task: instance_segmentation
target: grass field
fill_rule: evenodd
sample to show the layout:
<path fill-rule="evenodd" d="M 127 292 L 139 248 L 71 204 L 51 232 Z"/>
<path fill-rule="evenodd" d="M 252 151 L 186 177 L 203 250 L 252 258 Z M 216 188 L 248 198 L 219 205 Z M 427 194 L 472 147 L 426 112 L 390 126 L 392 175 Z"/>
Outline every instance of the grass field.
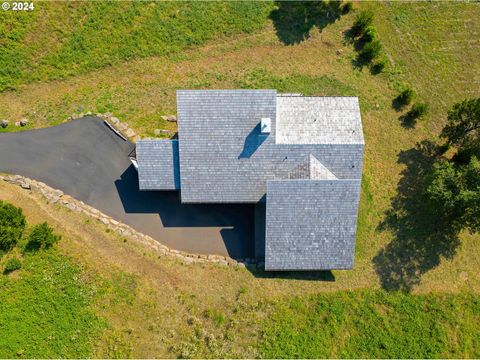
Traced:
<path fill-rule="evenodd" d="M 109 110 L 144 136 L 153 136 L 154 129 L 176 129 L 159 116 L 175 112 L 175 90 L 179 88 L 269 88 L 314 95 L 359 95 L 366 142 L 364 172 L 354 270 L 345 272 L 277 275 L 205 265 L 188 267 L 171 260 L 157 259 L 147 251 L 105 232 L 103 228 L 65 210 L 51 206 L 8 185 L 0 184 L 0 197 L 23 207 L 33 222 L 49 220 L 64 237 L 58 249 L 96 283 L 87 286 L 106 289 L 105 296 L 91 300 L 102 334 L 93 343 L 91 356 L 134 357 L 243 357 L 272 356 L 399 357 L 480 357 L 478 296 L 480 288 L 479 234 L 462 233 L 448 238 L 426 213 L 421 195 L 423 177 L 432 164 L 429 154 L 451 106 L 465 97 L 480 97 L 480 22 L 480 3 L 357 3 L 355 7 L 370 8 L 375 12 L 375 24 L 389 63 L 384 73 L 373 76 L 367 68 L 355 67 L 356 52 L 344 35 L 356 13 L 315 23 L 306 37 L 304 32 L 284 35 L 289 23 L 302 24 L 303 19 L 280 12 L 268 19 L 272 4 L 266 3 L 261 11 L 238 4 L 240 13 L 253 11 L 260 20 L 253 24 L 236 24 L 226 30 L 226 24 L 215 24 L 198 43 L 178 42 L 172 51 L 147 50 L 123 57 L 114 42 L 126 34 L 98 38 L 96 60 L 91 60 L 93 50 L 59 61 L 59 67 L 48 65 L 50 53 L 62 54 L 75 36 L 87 40 L 93 30 L 87 25 L 72 35 L 74 17 L 59 16 L 79 5 L 54 4 L 44 20 L 25 18 L 17 21 L 15 36 L 22 37 L 26 55 L 45 51 L 31 75 L 20 71 L 3 79 L 17 90 L 0 92 L 0 117 L 16 121 L 25 116 L 31 120 L 27 128 L 56 125 L 74 112 Z M 415 100 L 429 103 L 429 116 L 412 128 L 401 126 L 401 113 L 392 108 L 392 100 L 407 83 L 417 92 Z M 117 54 L 112 63 L 97 59 L 107 53 Z M 57 18 L 63 19 L 54 32 L 30 30 L 51 29 Z M 145 19 L 155 15 L 136 9 Z M 93 2 L 85 11 L 96 12 Z M 30 29 L 29 37 L 21 29 Z"/>
<path fill-rule="evenodd" d="M 49 357 L 63 356 L 124 357 L 362 357 L 370 356 L 387 357 L 478 357 L 480 353 L 479 335 L 480 300 L 470 278 L 452 283 L 449 292 L 432 292 L 429 280 L 416 287 L 416 294 L 379 290 L 378 285 L 361 283 L 365 274 L 358 272 L 267 274 L 261 271 L 224 267 L 211 264 L 184 265 L 172 259 L 157 257 L 151 250 L 113 234 L 104 226 L 58 205 L 47 204 L 44 199 L 12 185 L 0 182 L 0 197 L 23 208 L 29 224 L 47 220 L 63 238 L 55 249 L 26 258 L 22 270 L 0 277 L 2 319 L 9 327 L 0 327 L 0 336 L 4 357 L 28 356 Z M 448 266 L 440 266 L 442 273 L 448 272 Z M 19 328 L 26 332 L 13 331 Z"/>
<path fill-rule="evenodd" d="M 91 354 L 95 340 L 101 334 L 104 324 L 96 315 L 91 305 L 96 295 L 96 290 L 88 284 L 89 280 L 83 277 L 81 270 L 67 258 L 61 255 L 56 250 L 26 255 L 23 262 L 23 269 L 15 273 L 0 276 L 0 357 L 5 358 L 25 357 L 30 358 L 40 357 L 45 358 L 61 357 L 66 358 L 87 357 Z"/>
<path fill-rule="evenodd" d="M 480 301 L 476 295 L 462 295 L 458 296 L 433 294 L 413 296 L 399 292 L 391 293 L 380 291 L 354 291 L 334 294 L 321 294 L 304 298 L 295 298 L 286 303 L 279 304 L 271 317 L 271 321 L 265 329 L 260 348 L 261 355 L 266 358 L 422 358 L 446 358 L 478 356 L 480 345 L 479 337 Z"/>

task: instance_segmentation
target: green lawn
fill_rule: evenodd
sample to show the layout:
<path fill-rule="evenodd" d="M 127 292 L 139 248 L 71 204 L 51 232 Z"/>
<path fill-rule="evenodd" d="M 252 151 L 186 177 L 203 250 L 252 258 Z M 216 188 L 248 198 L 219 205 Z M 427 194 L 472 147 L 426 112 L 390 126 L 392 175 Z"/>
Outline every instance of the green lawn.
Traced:
<path fill-rule="evenodd" d="M 427 295 L 411 295 L 398 292 L 389 293 L 382 291 L 352 291 L 333 294 L 323 294 L 307 297 L 299 297 L 277 304 L 277 308 L 265 326 L 260 344 L 260 352 L 264 358 L 432 358 L 460 358 L 480 356 L 480 299 L 477 295 L 465 294 L 455 296 L 431 294 Z"/>
<path fill-rule="evenodd" d="M 448 238 L 424 210 L 421 193 L 425 174 L 431 164 L 428 152 L 445 122 L 447 109 L 465 97 L 480 97 L 480 21 L 480 4 L 472 2 L 368 2 L 356 3 L 354 13 L 339 17 L 314 17 L 313 22 L 305 21 L 302 11 L 289 12 L 286 4 L 271 14 L 274 3 L 128 3 L 51 3 L 37 2 L 34 14 L 0 13 L 0 44 L 5 51 L 0 52 L 0 117 L 15 122 L 25 115 L 30 121 L 26 129 L 57 125 L 74 112 L 112 112 L 143 136 L 154 136 L 154 129 L 176 130 L 176 126 L 161 119 L 164 114 L 175 113 L 175 90 L 181 88 L 275 88 L 283 92 L 299 92 L 309 95 L 359 95 L 366 146 L 354 270 L 319 274 L 273 274 L 205 265 L 189 267 L 171 260 L 159 259 L 144 249 L 134 251 L 130 242 L 114 238 L 101 227 L 67 211 L 36 201 L 0 184 L 0 196 L 22 207 L 35 223 L 47 220 L 63 235 L 59 251 L 42 258 L 27 258 L 19 275 L 0 276 L 2 287 L 25 295 L 0 314 L 0 349 L 9 349 L 2 357 L 17 356 L 17 352 L 24 349 L 24 356 L 119 357 L 375 357 L 479 357 L 480 235 L 463 233 Z M 375 26 L 389 62 L 384 72 L 376 75 L 354 63 L 357 53 L 345 35 L 360 7 L 373 9 Z M 392 101 L 407 84 L 417 92 L 415 100 L 429 103 L 430 113 L 413 128 L 405 128 L 399 119 L 405 112 L 392 109 Z M 65 289 L 76 288 L 63 297 L 61 292 L 37 291 L 27 279 L 40 278 L 65 262 L 69 267 L 57 276 Z M 49 348 L 40 348 L 46 333 L 39 329 L 45 321 L 60 328 Z M 85 334 L 81 341 L 65 350 L 64 344 L 77 326 Z M 32 315 L 30 323 L 22 324 L 6 315 L 19 309 Z M 41 304 L 47 300 L 54 305 L 46 317 L 38 316 L 32 303 Z M 20 325 L 33 331 L 31 337 L 11 331 Z M 79 322 L 69 327 L 64 318 L 71 316 Z M 28 263 L 36 261 L 40 265 L 33 270 Z M 77 303 L 75 290 L 84 295 Z M 10 126 L 3 131 L 15 131 L 21 128 Z M 60 340 L 60 330 L 68 335 Z"/>
<path fill-rule="evenodd" d="M 105 326 L 105 322 L 97 316 L 92 305 L 97 295 L 97 289 L 91 285 L 79 267 L 67 257 L 63 256 L 57 250 L 49 250 L 25 255 L 21 269 L 8 275 L 0 275 L 0 358 L 15 358 L 19 357 L 32 358 L 81 358 L 91 356 L 95 342 Z"/>
<path fill-rule="evenodd" d="M 185 48 L 200 45 L 214 38 L 240 33 L 250 33 L 263 27 L 269 13 L 273 6 L 271 2 L 116 2 L 94 2 L 81 1 L 67 3 L 35 2 L 35 10 L 31 12 L 0 12 L 0 45 L 2 49 L 0 56 L 0 91 L 15 88 L 19 85 L 33 81 L 59 79 L 118 63 L 129 59 L 177 53 Z"/>

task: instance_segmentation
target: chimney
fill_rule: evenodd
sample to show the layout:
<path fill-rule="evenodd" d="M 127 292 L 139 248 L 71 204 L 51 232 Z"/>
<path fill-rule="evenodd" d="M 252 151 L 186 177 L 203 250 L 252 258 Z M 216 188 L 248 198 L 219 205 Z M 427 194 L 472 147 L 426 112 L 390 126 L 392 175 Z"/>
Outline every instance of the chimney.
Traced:
<path fill-rule="evenodd" d="M 261 118 L 261 134 L 269 134 L 271 131 L 271 119 L 269 118 Z"/>

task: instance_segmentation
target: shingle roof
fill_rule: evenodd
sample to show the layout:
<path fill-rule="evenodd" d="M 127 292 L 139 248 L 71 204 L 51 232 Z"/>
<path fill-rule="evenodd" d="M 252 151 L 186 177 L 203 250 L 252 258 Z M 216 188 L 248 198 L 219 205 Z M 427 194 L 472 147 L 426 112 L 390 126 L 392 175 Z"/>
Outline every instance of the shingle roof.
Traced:
<path fill-rule="evenodd" d="M 181 198 L 183 203 L 225 203 L 258 202 L 266 197 L 265 244 L 265 265 L 267 270 L 352 269 L 363 160 L 364 143 L 358 99 L 335 97 L 303 97 L 296 94 L 277 96 L 276 90 L 178 90 L 177 95 L 177 113 L 179 132 L 179 142 L 154 141 L 137 141 L 137 154 L 141 189 L 181 189 Z M 271 132 L 263 135 L 260 128 L 262 118 L 271 118 Z M 256 218 L 263 218 L 263 205 L 256 205 Z M 260 237 L 264 227 L 257 227 L 256 239 Z M 260 254 L 264 249 L 259 243 L 255 251 Z"/>
<path fill-rule="evenodd" d="M 177 108 L 179 131 L 180 174 L 182 202 L 258 202 L 266 193 L 266 180 L 287 179 L 292 169 L 300 164 L 311 154 L 334 176 L 341 178 L 360 178 L 363 158 L 363 140 L 355 141 L 319 143 L 305 145 L 280 143 L 276 139 L 278 100 L 299 97 L 277 97 L 276 90 L 178 90 L 177 95 Z M 266 117 L 271 118 L 271 134 L 263 135 L 260 131 L 260 120 Z M 360 121 L 359 111 L 358 116 L 349 118 L 353 121 Z M 351 107 L 354 101 L 350 100 L 345 104 Z M 355 128 L 361 129 L 361 125 L 355 124 Z M 337 109 L 342 104 L 337 100 Z"/>
<path fill-rule="evenodd" d="M 178 149 L 178 140 L 139 140 L 136 144 L 136 153 L 138 164 L 139 186 L 140 190 L 178 190 L 180 187 Z"/>
<path fill-rule="evenodd" d="M 277 99 L 277 125 L 276 142 L 280 144 L 364 144 L 358 97 L 314 97 L 292 96 L 279 96 Z"/>
<path fill-rule="evenodd" d="M 310 270 L 349 269 L 353 267 L 358 205 L 360 190 L 360 178 L 350 180 L 289 180 L 269 181 L 267 187 L 266 230 L 265 270 Z"/>

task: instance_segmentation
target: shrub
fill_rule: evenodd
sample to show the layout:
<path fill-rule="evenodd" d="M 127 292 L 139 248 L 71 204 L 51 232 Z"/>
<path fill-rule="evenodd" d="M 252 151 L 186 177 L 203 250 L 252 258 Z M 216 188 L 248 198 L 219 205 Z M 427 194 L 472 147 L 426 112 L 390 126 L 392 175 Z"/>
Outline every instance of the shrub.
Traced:
<path fill-rule="evenodd" d="M 349 1 L 342 5 L 341 10 L 342 14 L 347 14 L 353 10 L 353 3 Z"/>
<path fill-rule="evenodd" d="M 45 222 L 35 226 L 32 230 L 28 238 L 27 248 L 25 249 L 29 250 L 48 249 L 61 239 L 61 236 L 53 234 L 53 229 Z"/>
<path fill-rule="evenodd" d="M 361 35 L 360 42 L 363 44 L 365 44 L 370 42 L 377 38 L 377 32 L 376 28 L 372 25 L 369 25 L 364 31 L 362 37 Z"/>
<path fill-rule="evenodd" d="M 4 273 L 8 273 L 12 272 L 21 268 L 21 263 L 19 259 L 15 257 L 11 257 L 6 263 L 4 267 Z"/>
<path fill-rule="evenodd" d="M 410 104 L 413 99 L 414 95 L 414 93 L 413 89 L 409 87 L 410 88 L 408 88 L 404 90 L 397 96 L 396 101 L 400 106 L 405 106 Z"/>
<path fill-rule="evenodd" d="M 11 249 L 18 241 L 21 237 L 26 223 L 25 218 L 23 214 L 21 209 L 14 206 L 6 202 L 0 201 L 0 250 L 7 251 Z"/>
<path fill-rule="evenodd" d="M 374 63 L 371 68 L 371 72 L 374 74 L 377 74 L 383 71 L 383 70 L 387 64 L 387 58 L 384 56 L 383 56 Z"/>
<path fill-rule="evenodd" d="M 408 116 L 413 119 L 416 119 L 424 117 L 428 112 L 428 105 L 424 103 L 418 103 L 414 104 L 408 113 Z"/>
<path fill-rule="evenodd" d="M 378 40 L 373 40 L 365 45 L 361 51 L 359 55 L 361 60 L 365 61 L 366 62 L 370 62 L 374 59 L 380 55 L 381 50 L 382 46 Z"/>
<path fill-rule="evenodd" d="M 371 25 L 373 21 L 373 13 L 370 11 L 362 10 L 357 16 L 355 21 L 351 29 L 351 32 L 354 37 L 357 37 L 363 34 L 367 27 Z"/>

